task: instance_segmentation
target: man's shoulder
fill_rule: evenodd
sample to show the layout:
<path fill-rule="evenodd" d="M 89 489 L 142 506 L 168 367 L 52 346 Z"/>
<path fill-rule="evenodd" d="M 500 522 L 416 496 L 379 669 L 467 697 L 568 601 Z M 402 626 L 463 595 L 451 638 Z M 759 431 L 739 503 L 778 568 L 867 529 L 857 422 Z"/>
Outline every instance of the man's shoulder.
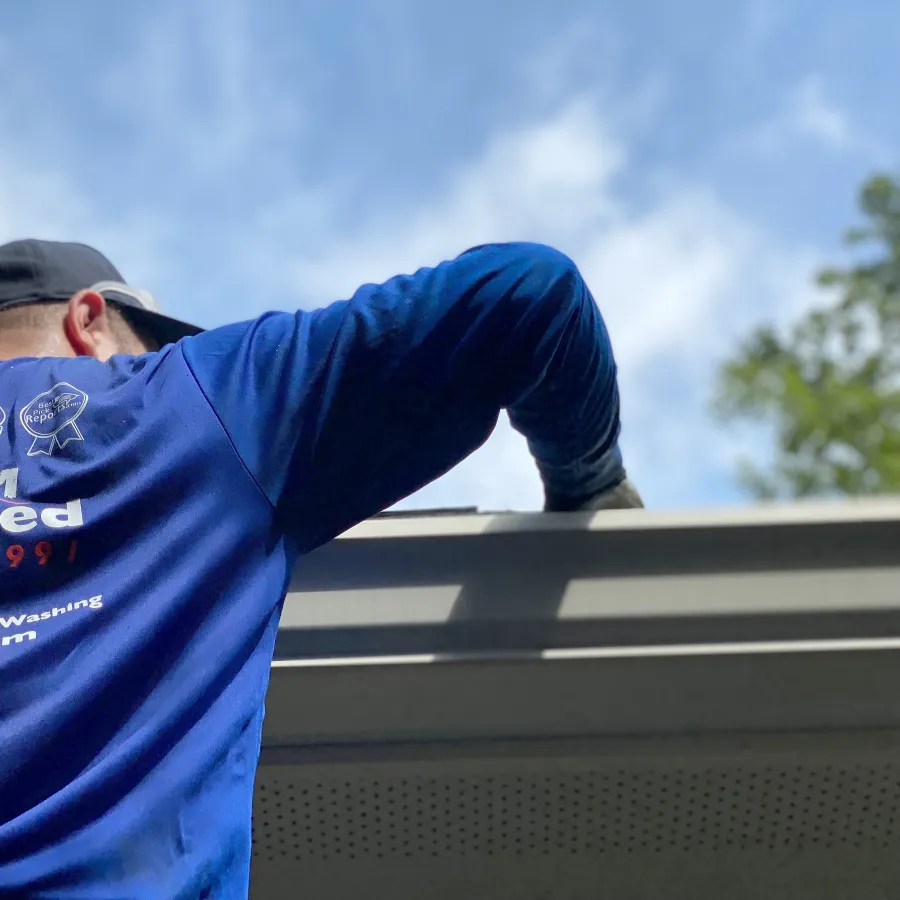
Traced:
<path fill-rule="evenodd" d="M 195 382 L 177 345 L 170 345 L 159 351 L 138 355 L 116 355 L 105 361 L 87 357 L 64 358 L 60 357 L 17 358 L 0 362 L 0 419 L 10 427 L 13 417 L 27 428 L 36 416 L 42 416 L 45 423 L 55 424 L 68 411 L 78 409 L 78 416 L 89 412 L 92 419 L 100 409 L 110 411 L 118 407 L 129 412 L 123 417 L 132 423 L 147 416 L 136 413 L 165 414 L 165 407 L 187 407 L 191 405 L 191 390 Z M 194 401 L 203 403 L 202 394 L 197 389 Z"/>

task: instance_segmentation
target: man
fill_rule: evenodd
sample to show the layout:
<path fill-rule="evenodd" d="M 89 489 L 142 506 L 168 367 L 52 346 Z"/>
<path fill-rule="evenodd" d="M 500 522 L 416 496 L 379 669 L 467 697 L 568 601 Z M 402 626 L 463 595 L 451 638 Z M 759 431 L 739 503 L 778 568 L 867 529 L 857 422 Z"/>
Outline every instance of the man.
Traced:
<path fill-rule="evenodd" d="M 0 718 L 0 895 L 57 898 L 245 898 L 249 874 L 251 801 L 269 669 L 283 597 L 296 559 L 446 472 L 486 440 L 503 408 L 528 440 L 543 480 L 547 511 L 641 506 L 625 475 L 618 446 L 619 403 L 612 349 L 596 304 L 571 260 L 547 247 L 532 244 L 484 245 L 431 269 L 361 288 L 351 299 L 314 312 L 278 313 L 206 332 L 162 315 L 97 252 L 85 246 L 28 240 L 0 246 Z"/>

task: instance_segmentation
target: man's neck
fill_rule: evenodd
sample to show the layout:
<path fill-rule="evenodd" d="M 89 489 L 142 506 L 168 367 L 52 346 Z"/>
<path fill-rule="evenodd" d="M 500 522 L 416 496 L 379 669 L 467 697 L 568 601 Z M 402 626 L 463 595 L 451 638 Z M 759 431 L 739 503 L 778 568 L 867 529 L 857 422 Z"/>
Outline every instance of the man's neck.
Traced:
<path fill-rule="evenodd" d="M 21 358 L 60 357 L 71 357 L 75 355 L 70 344 L 65 340 L 63 335 L 54 330 L 44 332 L 14 327 L 0 329 L 0 360 L 7 360 Z"/>

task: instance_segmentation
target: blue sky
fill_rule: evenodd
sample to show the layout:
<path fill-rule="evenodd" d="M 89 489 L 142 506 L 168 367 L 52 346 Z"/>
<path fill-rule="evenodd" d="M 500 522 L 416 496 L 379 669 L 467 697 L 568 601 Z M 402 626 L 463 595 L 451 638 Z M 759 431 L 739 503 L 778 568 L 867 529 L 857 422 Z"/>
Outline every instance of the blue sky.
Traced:
<path fill-rule="evenodd" d="M 609 2 L 342 0 L 162 0 L 152 3 L 34 1 L 3 4 L 0 42 L 0 240 L 34 236 L 87 241 L 107 253 L 133 283 L 150 289 L 169 311 L 211 326 L 277 308 L 316 307 L 350 294 L 358 284 L 439 261 L 481 241 L 516 239 L 545 241 L 568 253 L 581 267 L 610 326 L 622 375 L 624 449 L 630 472 L 654 507 L 700 507 L 745 502 L 731 477 L 738 455 L 766 456 L 768 437 L 759 431 L 721 432 L 705 412 L 715 365 L 749 326 L 765 318 L 787 321 L 818 298 L 809 276 L 820 261 L 840 258 L 839 234 L 854 221 L 857 184 L 875 168 L 896 168 L 900 135 L 900 6 L 893 0 L 737 0 L 727 5 L 710 0 Z M 540 504 L 540 486 L 522 440 L 503 421 L 485 448 L 405 504 L 534 509 Z"/>

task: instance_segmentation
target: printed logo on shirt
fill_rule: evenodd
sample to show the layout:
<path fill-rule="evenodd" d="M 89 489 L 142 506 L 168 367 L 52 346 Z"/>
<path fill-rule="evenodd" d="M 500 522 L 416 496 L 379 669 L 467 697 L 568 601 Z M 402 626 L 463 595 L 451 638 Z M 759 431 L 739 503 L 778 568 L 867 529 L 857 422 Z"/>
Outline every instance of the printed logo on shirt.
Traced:
<path fill-rule="evenodd" d="M 60 506 L 33 506 L 24 502 L 3 500 L 0 509 L 0 533 L 16 535 L 30 531 L 41 525 L 54 531 L 80 528 L 84 523 L 81 500 L 77 499 Z M 4 470 L 3 475 L 10 470 Z"/>
<path fill-rule="evenodd" d="M 37 504 L 19 497 L 19 468 L 0 469 L 0 487 L 2 491 L 0 498 L 0 575 L 6 570 L 30 571 L 35 567 L 44 567 L 46 571 L 75 563 L 79 552 L 79 540 L 71 532 L 81 528 L 85 522 L 80 498 L 56 505 Z M 8 536 L 12 542 L 5 545 L 3 539 Z M 0 590 L 0 603 L 5 598 Z"/>
<path fill-rule="evenodd" d="M 0 615 L 0 628 L 5 629 L 19 628 L 26 624 L 38 623 L 79 610 L 98 610 L 103 608 L 103 595 L 97 595 L 88 599 L 70 602 L 66 605 L 58 606 L 42 611 L 32 611 L 15 615 L 9 614 L 4 616 Z"/>
<path fill-rule="evenodd" d="M 39 636 L 37 628 L 27 628 L 28 625 L 35 625 L 49 621 L 55 621 L 60 617 L 66 616 L 68 621 L 74 614 L 102 610 L 104 606 L 103 595 L 99 594 L 90 598 L 61 604 L 42 611 L 34 610 L 0 616 L 0 648 L 11 648 L 37 640 Z M 13 629 L 23 629 L 11 634 L 2 633 Z"/>
<path fill-rule="evenodd" d="M 3 408 L 0 406 L 0 435 L 2 435 L 3 429 L 6 419 L 6 414 Z"/>
<path fill-rule="evenodd" d="M 47 391 L 40 394 L 22 409 L 20 416 L 21 423 L 28 433 L 35 439 L 27 453 L 29 457 L 42 454 L 53 456 L 55 451 L 63 448 L 71 441 L 84 441 L 83 435 L 75 422 L 87 406 L 88 395 L 84 392 L 68 383 L 60 382 Z"/>

